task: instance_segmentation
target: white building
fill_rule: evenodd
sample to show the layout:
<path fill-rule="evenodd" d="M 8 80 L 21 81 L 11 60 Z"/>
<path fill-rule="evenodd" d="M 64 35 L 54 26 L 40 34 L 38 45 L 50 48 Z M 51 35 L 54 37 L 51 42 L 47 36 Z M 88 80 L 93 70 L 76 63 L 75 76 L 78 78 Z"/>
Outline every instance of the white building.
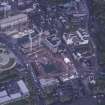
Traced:
<path fill-rule="evenodd" d="M 3 90 L 1 91 L 0 89 L 0 105 L 4 105 L 15 101 L 20 101 L 18 100 L 24 99 L 24 98 L 29 96 L 29 91 L 24 81 L 23 80 L 19 80 L 14 82 L 17 82 L 17 84 L 19 88 L 19 90 L 17 91 L 12 93 L 12 90 L 10 94 L 10 92 L 8 92 L 9 87 L 7 86 L 8 89 L 7 90 Z M 14 85 L 13 83 L 12 85 Z M 4 87 L 5 87 L 5 86 L 4 85 Z"/>
<path fill-rule="evenodd" d="M 1 19 L 0 22 L 0 31 L 7 34 L 8 35 L 14 38 L 20 38 L 29 34 L 33 33 L 33 30 L 29 29 L 29 20 L 27 15 L 25 14 L 16 14 L 18 15 L 11 16 L 7 18 Z"/>

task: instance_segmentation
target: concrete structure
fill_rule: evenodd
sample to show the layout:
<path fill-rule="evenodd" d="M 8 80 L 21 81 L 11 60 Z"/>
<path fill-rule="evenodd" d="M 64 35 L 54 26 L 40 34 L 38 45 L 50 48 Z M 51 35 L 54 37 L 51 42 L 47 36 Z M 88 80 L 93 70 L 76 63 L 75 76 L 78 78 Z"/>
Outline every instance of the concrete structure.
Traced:
<path fill-rule="evenodd" d="M 89 44 L 89 35 L 85 30 L 81 29 L 77 30 L 76 32 L 72 33 L 64 33 L 63 38 L 66 44 L 71 46 L 72 45 L 76 46 L 80 46 Z"/>
<path fill-rule="evenodd" d="M 78 30 L 73 33 L 64 33 L 63 38 L 64 41 L 68 47 L 71 52 L 73 56 L 77 63 L 78 60 L 78 63 L 82 63 L 83 68 L 84 67 L 88 67 L 86 68 L 91 67 L 95 67 L 96 64 L 95 55 L 96 57 L 95 53 L 95 49 L 92 41 L 89 34 L 85 29 L 79 28 Z"/>
<path fill-rule="evenodd" d="M 22 37 L 30 34 L 33 33 L 33 30 L 28 28 L 30 27 L 28 26 L 29 24 L 28 16 L 25 14 L 16 14 L 18 15 L 11 16 L 7 18 L 1 19 L 0 22 L 0 31 L 5 33 L 9 36 L 10 36 L 14 38 L 21 38 Z"/>
<path fill-rule="evenodd" d="M 0 73 L 3 73 L 1 72 L 7 71 L 13 69 L 16 65 L 16 60 L 15 55 L 4 46 L 1 44 L 0 47 Z"/>
<path fill-rule="evenodd" d="M 46 38 L 43 40 L 43 42 L 45 45 L 46 46 L 53 52 L 56 53 L 58 50 L 59 45 L 61 44 L 61 40 L 56 36 L 50 36 Z"/>
<path fill-rule="evenodd" d="M 4 105 L 9 103 L 13 103 L 12 102 L 24 99 L 24 98 L 29 96 L 29 91 L 24 81 L 22 80 L 16 80 L 18 81 L 14 81 L 14 84 L 10 84 L 12 83 L 8 81 L 8 85 L 6 87 L 6 83 L 4 81 L 4 85 L 0 86 L 0 105 Z M 5 90 L 1 90 L 1 89 L 3 86 Z M 15 85 L 12 87 L 10 87 L 10 85 Z M 13 90 L 13 91 L 10 90 L 14 89 Z"/>
<path fill-rule="evenodd" d="M 25 95 L 29 95 L 29 91 L 25 84 L 22 80 L 18 81 L 17 83 L 19 87 L 21 92 Z"/>
<path fill-rule="evenodd" d="M 8 14 L 9 16 L 12 10 L 11 7 L 11 5 L 10 5 L 6 2 L 1 2 L 0 7 L 0 18 L 4 18 L 8 17 Z"/>

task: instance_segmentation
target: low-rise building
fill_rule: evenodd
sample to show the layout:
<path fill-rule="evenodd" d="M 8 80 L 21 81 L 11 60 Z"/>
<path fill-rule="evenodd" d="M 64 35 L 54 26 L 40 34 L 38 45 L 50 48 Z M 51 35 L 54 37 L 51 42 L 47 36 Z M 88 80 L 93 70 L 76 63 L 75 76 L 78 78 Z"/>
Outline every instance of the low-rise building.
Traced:
<path fill-rule="evenodd" d="M 12 37 L 15 38 L 20 38 L 24 36 L 28 35 L 34 32 L 32 29 L 29 29 L 29 23 L 28 16 L 25 14 L 16 14 L 18 15 L 11 16 L 7 18 L 1 19 L 0 22 L 0 31 L 7 34 L 7 35 Z"/>
<path fill-rule="evenodd" d="M 76 31 L 72 33 L 64 33 L 63 38 L 64 41 L 72 53 L 74 57 L 74 59 L 78 60 L 79 62 L 81 58 L 82 60 L 85 59 L 87 61 L 86 59 L 89 59 L 93 57 L 94 54 L 95 56 L 95 51 L 92 41 L 91 41 L 89 33 L 84 29 L 80 29 L 82 28 L 79 29 Z"/>
<path fill-rule="evenodd" d="M 55 36 L 50 36 L 44 39 L 43 42 L 47 48 L 48 47 L 52 52 L 56 53 L 58 50 L 59 45 L 61 44 L 61 41 L 57 36 L 53 35 Z"/>
<path fill-rule="evenodd" d="M 16 65 L 16 58 L 14 54 L 10 51 L 7 49 L 6 48 L 4 45 L 5 44 L 0 43 L 0 73 L 1 73 L 12 70 Z"/>
<path fill-rule="evenodd" d="M 0 85 L 0 105 L 4 105 L 9 103 L 13 103 L 12 102 L 21 100 L 27 97 L 29 97 L 30 93 L 29 95 L 29 91 L 24 81 L 22 80 L 13 80 L 9 81 L 3 82 L 4 83 Z"/>

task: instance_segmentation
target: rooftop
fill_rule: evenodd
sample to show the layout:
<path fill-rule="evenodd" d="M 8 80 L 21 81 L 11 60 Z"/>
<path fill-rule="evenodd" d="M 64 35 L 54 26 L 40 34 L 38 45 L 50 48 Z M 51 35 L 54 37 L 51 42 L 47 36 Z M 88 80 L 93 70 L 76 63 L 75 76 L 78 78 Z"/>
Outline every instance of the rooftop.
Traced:
<path fill-rule="evenodd" d="M 16 63 L 16 60 L 14 54 L 6 48 L 1 45 L 0 48 L 0 72 L 1 72 L 5 71 L 10 70 L 15 67 Z"/>
<path fill-rule="evenodd" d="M 80 29 L 75 32 L 73 33 L 64 33 L 63 38 L 67 45 L 76 45 L 76 46 L 88 44 L 89 42 L 89 35 L 84 29 Z"/>
<path fill-rule="evenodd" d="M 63 78 L 71 76 L 74 72 L 72 72 L 76 70 L 74 70 L 75 68 L 73 64 L 72 65 L 71 57 L 70 59 L 68 55 L 70 54 L 59 55 L 61 54 L 53 54 L 53 52 L 48 49 L 48 48 L 44 46 L 40 43 L 40 46 L 39 43 L 35 43 L 39 40 L 35 39 L 31 40 L 33 41 L 32 44 L 32 49 L 30 49 L 30 42 L 25 42 L 27 43 L 22 44 L 22 48 L 21 48 L 24 54 L 26 54 L 27 58 L 34 68 L 37 75 L 40 80 L 42 81 L 42 80 L 46 82 L 46 80 L 50 80 L 49 81 L 53 79 L 54 80 L 56 81 L 56 77 L 62 77 L 60 78 L 64 77 Z"/>
<path fill-rule="evenodd" d="M 3 105 L 14 101 L 21 100 L 21 99 L 26 97 L 29 96 L 29 91 L 24 81 L 22 80 L 12 80 L 10 81 L 4 82 L 1 84 L 0 82 L 0 104 L 4 104 Z"/>

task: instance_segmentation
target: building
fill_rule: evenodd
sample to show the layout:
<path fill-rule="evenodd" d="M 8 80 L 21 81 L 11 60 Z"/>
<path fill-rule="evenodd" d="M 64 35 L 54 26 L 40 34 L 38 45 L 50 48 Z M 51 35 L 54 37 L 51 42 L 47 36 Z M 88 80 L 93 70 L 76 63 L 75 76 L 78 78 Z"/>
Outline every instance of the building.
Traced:
<path fill-rule="evenodd" d="M 76 13 L 74 14 L 73 15 L 73 16 L 71 20 L 72 25 L 76 27 L 76 28 L 83 27 L 83 28 L 87 28 L 88 16 L 88 14 L 86 13 Z"/>
<path fill-rule="evenodd" d="M 17 7 L 18 10 L 23 10 L 28 8 L 32 8 L 34 1 L 35 0 L 17 0 L 17 5 L 16 3 Z"/>
<path fill-rule="evenodd" d="M 57 53 L 59 45 L 61 44 L 61 41 L 57 36 L 53 35 L 51 36 L 50 36 L 44 39 L 43 42 L 45 45 L 45 46 L 49 48 L 52 52 Z"/>
<path fill-rule="evenodd" d="M 14 53 L 11 49 L 12 48 L 8 48 L 8 46 L 4 43 L 0 42 L 0 105 L 3 105 L 11 103 L 17 101 L 15 102 L 19 101 L 18 102 L 21 100 L 25 100 L 29 97 L 30 93 L 29 90 L 28 85 L 25 85 L 29 83 L 23 80 L 25 80 L 24 75 L 21 75 L 21 71 L 26 69 L 25 68 L 22 64 L 23 63 L 19 63 L 21 62 Z"/>
<path fill-rule="evenodd" d="M 64 33 L 63 38 L 66 44 L 72 46 L 72 45 L 75 46 L 81 46 L 85 45 L 89 43 L 89 34 L 84 30 L 80 28 L 80 29 L 75 32 L 71 33 Z"/>
<path fill-rule="evenodd" d="M 26 42 L 21 41 L 20 46 L 21 46 L 21 50 L 28 60 L 32 65 L 33 69 L 36 74 L 36 75 L 40 82 L 41 88 L 42 88 L 44 92 L 44 96 L 43 96 L 47 105 L 49 105 L 57 101 L 58 100 L 62 102 L 70 101 L 72 99 L 72 95 L 73 95 L 70 88 L 71 87 L 69 82 L 73 80 L 72 79 L 78 78 L 75 66 L 73 65 L 72 61 L 69 57 L 69 54 L 65 53 L 67 54 L 62 55 L 58 54 L 51 50 L 57 49 L 61 42 L 58 37 L 52 36 L 47 36 L 45 39 L 46 42 L 47 40 L 47 43 L 41 42 L 39 44 L 39 37 L 37 36 L 38 37 L 33 37 L 32 41 L 32 45 L 30 50 L 30 45 L 31 45 L 30 41 L 24 41 Z M 69 84 L 67 87 L 65 85 L 66 83 Z"/>
<path fill-rule="evenodd" d="M 81 29 L 79 29 L 76 31 L 72 33 L 64 33 L 63 38 L 64 41 L 69 48 L 73 54 L 74 58 L 80 60 L 82 58 L 86 58 L 87 59 L 88 58 L 89 59 L 93 56 L 95 52 L 94 53 L 95 50 L 92 42 L 90 38 L 90 36 L 87 31 L 84 31 L 86 30 L 79 28 Z"/>
<path fill-rule="evenodd" d="M 0 73 L 11 70 L 12 69 L 16 66 L 16 60 L 15 56 L 11 51 L 7 50 L 4 44 L 0 43 Z"/>
<path fill-rule="evenodd" d="M 12 37 L 15 38 L 21 38 L 22 37 L 30 34 L 34 32 L 33 31 L 32 29 L 29 29 L 29 23 L 28 16 L 25 14 L 16 14 L 18 15 L 11 16 L 7 18 L 1 19 L 0 22 L 0 31 L 7 34 L 7 35 Z"/>
<path fill-rule="evenodd" d="M 3 105 L 11 103 L 15 101 L 18 101 L 23 99 L 27 97 L 29 97 L 29 91 L 24 81 L 22 80 L 10 80 L 12 81 L 5 82 L 4 81 L 2 85 L 0 82 L 1 86 L 0 84 L 0 105 Z"/>
<path fill-rule="evenodd" d="M 10 15 L 12 11 L 11 5 L 10 5 L 6 2 L 1 2 L 0 5 L 0 19 L 8 17 L 8 15 Z"/>

